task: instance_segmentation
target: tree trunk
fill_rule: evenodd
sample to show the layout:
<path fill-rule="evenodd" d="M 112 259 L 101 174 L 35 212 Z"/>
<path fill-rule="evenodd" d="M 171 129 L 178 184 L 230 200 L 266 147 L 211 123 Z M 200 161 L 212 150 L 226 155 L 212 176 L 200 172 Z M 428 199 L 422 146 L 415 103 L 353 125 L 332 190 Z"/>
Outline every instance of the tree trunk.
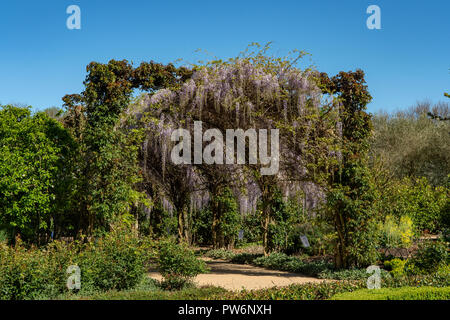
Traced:
<path fill-rule="evenodd" d="M 266 257 L 269 253 L 269 241 L 268 234 L 271 215 L 271 201 L 272 196 L 270 190 L 268 186 L 264 186 L 262 194 L 263 212 L 263 242 L 264 254 Z"/>
<path fill-rule="evenodd" d="M 183 228 L 184 230 L 184 213 L 182 208 L 180 208 L 177 210 L 178 222 L 178 234 L 179 242 L 182 242 L 184 235 Z"/>
<path fill-rule="evenodd" d="M 341 268 L 347 268 L 348 266 L 348 258 L 346 253 L 345 230 L 344 231 L 345 226 L 342 215 L 338 212 L 336 212 L 335 215 L 335 223 L 338 239 L 337 239 L 335 255 L 335 264 L 336 268 L 340 269 Z"/>

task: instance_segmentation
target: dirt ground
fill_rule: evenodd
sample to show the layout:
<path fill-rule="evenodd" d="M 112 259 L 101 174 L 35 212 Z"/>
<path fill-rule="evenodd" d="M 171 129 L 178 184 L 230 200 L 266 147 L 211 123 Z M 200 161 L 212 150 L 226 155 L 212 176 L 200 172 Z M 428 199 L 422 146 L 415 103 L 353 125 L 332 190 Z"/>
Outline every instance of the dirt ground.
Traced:
<path fill-rule="evenodd" d="M 315 283 L 319 283 L 325 280 L 312 277 L 303 276 L 298 274 L 281 271 L 270 270 L 249 265 L 235 264 L 220 260 L 204 259 L 207 263 L 210 269 L 210 273 L 198 275 L 194 280 L 196 284 L 200 286 L 209 285 L 219 286 L 229 290 L 236 291 L 244 289 L 249 290 L 267 288 L 277 286 L 287 286 L 291 284 L 301 284 L 310 282 Z M 160 281 L 161 277 L 157 271 L 151 271 L 149 276 Z"/>

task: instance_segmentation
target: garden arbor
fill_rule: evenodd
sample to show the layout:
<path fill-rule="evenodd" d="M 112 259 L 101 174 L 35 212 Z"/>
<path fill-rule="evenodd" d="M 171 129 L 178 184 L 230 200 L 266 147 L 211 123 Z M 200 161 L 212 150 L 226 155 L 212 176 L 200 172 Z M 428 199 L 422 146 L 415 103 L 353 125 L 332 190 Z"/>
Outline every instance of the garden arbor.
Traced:
<path fill-rule="evenodd" d="M 181 128 L 189 132 L 194 136 L 194 121 L 201 121 L 208 127 L 224 132 L 228 129 L 256 130 L 261 129 L 277 129 L 279 133 L 279 170 L 271 174 L 260 174 L 265 165 L 248 161 L 251 151 L 249 144 L 245 145 L 245 162 L 239 170 L 234 167 L 238 164 L 214 164 L 209 167 L 192 161 L 195 171 L 208 180 L 212 198 L 218 190 L 218 186 L 233 182 L 236 178 L 255 181 L 260 190 L 263 207 L 263 224 L 265 253 L 268 253 L 268 227 L 271 222 L 272 198 L 282 181 L 294 184 L 304 181 L 319 181 L 332 155 L 334 134 L 333 128 L 334 114 L 331 107 L 325 112 L 321 105 L 321 93 L 315 82 L 315 73 L 308 71 L 301 71 L 286 61 L 258 55 L 246 58 L 239 58 L 224 62 L 217 62 L 210 65 L 196 67 L 190 79 L 172 89 L 166 88 L 158 91 L 140 103 L 140 110 L 132 110 L 150 126 L 157 123 L 165 128 Z M 166 138 L 163 150 L 169 150 L 174 147 L 174 143 Z M 220 180 L 227 171 L 231 178 Z M 235 153 L 234 160 L 240 156 L 233 147 Z M 224 154 L 228 151 L 222 145 Z"/>

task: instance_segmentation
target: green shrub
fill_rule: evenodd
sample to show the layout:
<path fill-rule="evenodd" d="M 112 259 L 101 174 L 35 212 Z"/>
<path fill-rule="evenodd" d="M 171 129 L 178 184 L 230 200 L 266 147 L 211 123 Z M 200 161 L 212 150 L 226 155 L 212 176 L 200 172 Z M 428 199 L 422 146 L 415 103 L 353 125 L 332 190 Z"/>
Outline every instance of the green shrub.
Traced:
<path fill-rule="evenodd" d="M 425 274 L 411 274 L 408 270 L 408 266 L 406 266 L 406 274 L 395 277 L 382 277 L 382 287 L 390 287 L 394 288 L 408 286 L 419 287 L 424 286 L 443 287 L 450 286 L 450 270 L 449 266 L 443 266 L 433 273 Z"/>
<path fill-rule="evenodd" d="M 269 224 L 268 231 L 268 247 L 269 251 L 284 252 L 291 252 L 289 253 L 297 252 L 303 247 L 300 243 L 298 237 L 296 237 L 295 232 L 303 214 L 302 207 L 297 203 L 294 200 L 284 201 L 281 193 L 278 189 L 274 193 L 271 205 L 272 207 L 272 211 L 271 218 L 273 222 Z M 262 202 L 258 205 L 262 207 Z"/>
<path fill-rule="evenodd" d="M 389 271 L 392 276 L 396 278 L 399 277 L 404 276 L 406 271 L 406 266 L 408 261 L 397 258 L 394 259 L 385 261 L 384 263 L 384 267 Z"/>
<path fill-rule="evenodd" d="M 396 222 L 393 216 L 388 215 L 385 219 L 384 223 L 379 223 L 378 229 L 380 236 L 380 243 L 381 247 L 386 248 L 408 248 L 412 244 L 413 236 L 413 224 L 412 219 L 407 216 L 401 216 L 399 222 Z"/>
<path fill-rule="evenodd" d="M 53 297 L 67 290 L 65 287 L 67 278 L 66 271 L 67 267 L 73 263 L 73 259 L 75 252 L 74 247 L 56 242 L 49 245 L 46 249 L 40 250 L 34 247 L 28 249 L 24 247 L 22 242 L 18 240 L 14 248 L 0 243 L 0 300 L 20 300 L 41 299 Z"/>
<path fill-rule="evenodd" d="M 213 215 L 208 207 L 202 210 L 196 210 L 193 212 L 192 223 L 192 238 L 194 243 L 201 245 L 208 245 L 212 244 L 212 225 Z"/>
<path fill-rule="evenodd" d="M 439 268 L 448 263 L 449 257 L 446 244 L 440 241 L 436 242 L 431 242 L 425 243 L 420 245 L 418 250 L 416 254 L 410 259 L 408 264 L 409 268 L 412 273 L 429 273 L 436 272 Z"/>
<path fill-rule="evenodd" d="M 236 255 L 231 251 L 223 248 L 220 249 L 213 249 L 208 251 L 205 255 L 207 257 L 215 259 L 230 260 Z"/>
<path fill-rule="evenodd" d="M 217 236 L 218 242 L 220 246 L 224 246 L 228 248 L 233 247 L 237 239 L 239 231 L 241 228 L 241 215 L 238 209 L 238 206 L 236 198 L 232 192 L 231 188 L 227 187 L 218 194 L 214 196 L 211 202 L 218 206 L 215 208 L 211 208 L 211 210 L 217 210 L 218 212 Z"/>
<path fill-rule="evenodd" d="M 243 242 L 250 243 L 255 243 L 261 241 L 263 232 L 260 213 L 257 209 L 257 211 L 249 213 L 244 216 L 242 220 L 242 229 L 244 232 L 244 237 Z"/>
<path fill-rule="evenodd" d="M 158 259 L 158 267 L 164 279 L 161 284 L 164 288 L 169 290 L 182 288 L 190 283 L 192 279 L 199 274 L 207 271 L 205 263 L 201 260 L 197 259 L 193 251 L 189 249 L 185 243 L 178 244 L 172 239 L 161 241 L 159 248 Z"/>
<path fill-rule="evenodd" d="M 326 269 L 318 274 L 318 277 L 322 279 L 346 280 L 367 280 L 370 275 L 366 271 L 366 269 L 348 269 L 338 270 Z M 388 277 L 388 271 L 381 269 L 381 275 L 382 279 Z"/>
<path fill-rule="evenodd" d="M 174 291 L 166 291 L 159 288 L 153 288 L 150 290 L 140 290 L 118 291 L 113 291 L 95 294 L 90 296 L 83 296 L 82 300 L 205 300 L 215 295 L 219 296 L 227 292 L 226 290 L 220 287 L 209 286 L 199 287 L 201 288 L 189 287 Z"/>
<path fill-rule="evenodd" d="M 425 178 L 413 180 L 405 177 L 403 180 L 394 182 L 380 190 L 381 195 L 377 204 L 378 211 L 383 215 L 395 217 L 398 221 L 403 216 L 407 216 L 411 217 L 413 223 L 415 236 L 419 236 L 425 231 L 435 233 L 445 228 L 446 206 L 448 207 L 448 196 L 449 188 L 444 186 L 436 187 L 431 186 Z"/>
<path fill-rule="evenodd" d="M 5 229 L 1 229 L 0 227 L 0 243 L 3 242 L 9 242 L 10 240 L 8 235 L 8 231 Z"/>
<path fill-rule="evenodd" d="M 152 209 L 152 210 L 148 218 L 147 214 L 142 210 L 138 212 L 141 217 L 139 223 L 139 228 L 140 234 L 145 236 L 149 235 L 155 238 L 167 237 L 173 235 L 177 233 L 177 225 L 178 223 L 177 218 L 174 214 L 170 214 L 167 210 L 164 209 L 162 204 L 159 200 Z"/>
<path fill-rule="evenodd" d="M 212 296 L 210 299 L 221 300 L 323 300 L 331 298 L 335 294 L 344 292 L 353 291 L 364 287 L 366 283 L 360 282 L 351 282 L 343 281 L 341 282 L 327 282 L 317 283 L 297 284 L 286 287 L 275 287 L 266 289 L 252 290 L 244 290 L 240 292 L 230 292 Z"/>
<path fill-rule="evenodd" d="M 351 292 L 340 293 L 330 298 L 333 300 L 450 300 L 450 287 L 439 288 L 433 287 L 403 287 L 401 288 L 397 288 L 367 289 L 362 289 Z"/>
<path fill-rule="evenodd" d="M 333 264 L 330 263 L 324 260 L 312 261 L 307 262 L 297 257 L 287 255 L 283 253 L 273 253 L 269 255 L 257 258 L 253 262 L 253 264 L 259 266 L 271 269 L 303 274 L 311 276 L 316 276 L 322 272 L 328 270 L 333 269 Z"/>
<path fill-rule="evenodd" d="M 242 264 L 254 264 L 255 259 L 256 259 L 262 256 L 262 254 L 254 253 L 241 253 L 233 256 L 230 261 L 233 263 Z"/>
<path fill-rule="evenodd" d="M 116 227 L 111 233 L 96 241 L 83 244 L 77 242 L 69 243 L 55 241 L 40 250 L 34 247 L 26 248 L 20 240 L 12 247 L 0 243 L 0 299 L 5 300 L 51 299 L 68 292 L 66 285 L 69 276 L 66 272 L 68 267 L 75 264 L 81 269 L 81 288 L 80 295 L 97 291 L 130 289 L 137 285 L 141 280 L 146 271 L 145 263 L 152 253 L 152 247 L 150 242 L 138 239 L 137 235 L 128 229 Z"/>
<path fill-rule="evenodd" d="M 141 241 L 138 236 L 128 229 L 121 227 L 116 227 L 115 229 L 101 238 L 94 242 L 89 243 L 77 257 L 76 261 L 81 270 L 81 277 L 82 285 L 97 290 L 103 291 L 112 290 L 124 290 L 132 288 L 139 283 L 146 271 L 146 262 L 151 256 L 153 248 L 149 247 L 149 243 Z"/>

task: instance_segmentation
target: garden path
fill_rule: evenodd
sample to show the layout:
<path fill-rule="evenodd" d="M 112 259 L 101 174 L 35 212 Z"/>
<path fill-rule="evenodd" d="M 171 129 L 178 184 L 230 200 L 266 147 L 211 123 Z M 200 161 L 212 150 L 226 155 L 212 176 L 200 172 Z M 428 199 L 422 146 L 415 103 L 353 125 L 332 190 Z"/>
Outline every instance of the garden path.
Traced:
<path fill-rule="evenodd" d="M 250 265 L 236 264 L 221 260 L 215 260 L 204 258 L 210 268 L 210 272 L 205 274 L 200 274 L 193 281 L 199 286 L 212 285 L 222 287 L 228 290 L 236 291 L 244 289 L 250 290 L 267 288 L 277 286 L 287 286 L 293 284 L 316 283 L 324 282 L 326 280 L 301 275 L 296 273 L 291 273 L 283 271 L 270 270 Z M 156 270 L 151 270 L 149 276 L 154 279 L 161 280 L 161 276 Z"/>

